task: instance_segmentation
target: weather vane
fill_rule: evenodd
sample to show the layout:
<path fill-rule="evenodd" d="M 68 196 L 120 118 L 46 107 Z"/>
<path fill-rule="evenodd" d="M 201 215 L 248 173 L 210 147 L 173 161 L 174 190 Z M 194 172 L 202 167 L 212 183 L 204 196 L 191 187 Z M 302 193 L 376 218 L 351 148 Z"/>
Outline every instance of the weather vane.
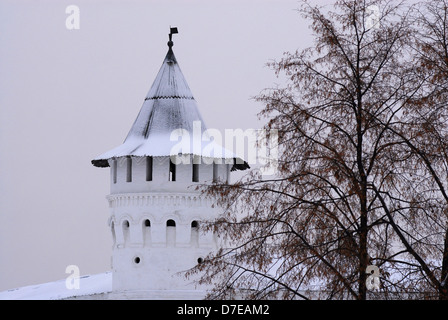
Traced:
<path fill-rule="evenodd" d="M 178 32 L 178 31 L 177 27 L 170 27 L 169 39 L 168 46 L 171 48 L 173 45 L 172 36 L 173 34 L 177 34 Z"/>

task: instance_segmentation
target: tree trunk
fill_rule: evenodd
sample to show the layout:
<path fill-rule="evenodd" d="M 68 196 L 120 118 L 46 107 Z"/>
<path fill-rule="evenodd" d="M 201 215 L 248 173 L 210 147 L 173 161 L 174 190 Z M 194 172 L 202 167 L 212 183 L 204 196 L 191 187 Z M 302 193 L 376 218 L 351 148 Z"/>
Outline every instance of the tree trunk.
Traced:
<path fill-rule="evenodd" d="M 366 189 L 363 181 L 361 203 L 360 229 L 359 231 L 360 235 L 359 246 L 359 291 L 358 300 L 366 300 L 367 296 L 367 277 L 366 270 L 368 265 L 367 238 L 368 229 L 367 226 L 367 216 L 366 193 Z"/>
<path fill-rule="evenodd" d="M 448 300 L 448 226 L 445 235 L 444 247 L 442 264 L 441 279 L 441 283 L 439 293 L 439 299 L 442 300 Z"/>

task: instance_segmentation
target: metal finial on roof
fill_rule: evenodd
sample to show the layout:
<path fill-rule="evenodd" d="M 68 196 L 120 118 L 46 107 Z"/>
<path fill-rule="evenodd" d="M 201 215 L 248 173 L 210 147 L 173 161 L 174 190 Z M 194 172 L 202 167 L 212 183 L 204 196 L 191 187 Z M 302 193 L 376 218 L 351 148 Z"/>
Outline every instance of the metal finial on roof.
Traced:
<path fill-rule="evenodd" d="M 168 45 L 170 49 L 173 45 L 172 36 L 173 34 L 177 34 L 178 32 L 178 31 L 177 27 L 170 27 L 169 40 Z"/>

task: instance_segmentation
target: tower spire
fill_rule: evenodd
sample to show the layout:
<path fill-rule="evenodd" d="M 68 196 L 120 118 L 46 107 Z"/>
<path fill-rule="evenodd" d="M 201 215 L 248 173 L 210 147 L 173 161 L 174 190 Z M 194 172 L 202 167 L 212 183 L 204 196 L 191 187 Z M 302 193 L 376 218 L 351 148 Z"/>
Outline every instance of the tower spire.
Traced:
<path fill-rule="evenodd" d="M 200 138 L 207 130 L 196 101 L 180 68 L 172 49 L 173 43 L 172 35 L 178 33 L 178 27 L 170 27 L 168 45 L 169 49 L 154 81 L 144 100 L 143 104 L 123 144 L 93 159 L 92 164 L 98 167 L 109 167 L 111 159 L 126 157 L 164 157 L 171 156 L 173 148 L 177 148 L 179 142 L 171 138 L 173 132 L 182 128 L 182 132 L 187 132 L 190 138 L 196 137 L 196 132 L 200 131 Z M 183 155 L 192 154 L 198 156 L 211 157 L 222 159 L 237 159 L 236 155 L 219 145 L 214 146 L 214 141 L 209 142 L 200 140 L 198 144 L 191 143 L 182 148 Z M 244 170 L 249 167 L 242 167 L 235 165 L 232 169 Z M 200 145 L 199 150 L 193 150 L 193 146 Z M 211 142 L 213 148 L 208 147 Z M 213 156 L 209 151 L 213 149 Z"/>

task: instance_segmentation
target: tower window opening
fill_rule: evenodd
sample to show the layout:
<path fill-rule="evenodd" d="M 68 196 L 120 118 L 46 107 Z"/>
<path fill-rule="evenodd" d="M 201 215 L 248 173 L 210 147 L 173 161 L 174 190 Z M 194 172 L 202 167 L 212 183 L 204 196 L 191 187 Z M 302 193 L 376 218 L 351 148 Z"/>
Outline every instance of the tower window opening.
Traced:
<path fill-rule="evenodd" d="M 213 178 L 212 182 L 214 183 L 218 182 L 218 166 L 214 161 L 213 164 Z"/>
<path fill-rule="evenodd" d="M 153 177 L 153 157 L 146 157 L 146 181 L 152 181 Z"/>
<path fill-rule="evenodd" d="M 198 228 L 199 226 L 199 225 L 198 221 L 192 221 L 191 226 L 191 228 Z"/>
<path fill-rule="evenodd" d="M 111 223 L 111 230 L 113 242 L 113 246 L 115 246 L 116 241 L 115 226 L 113 220 Z"/>
<path fill-rule="evenodd" d="M 151 223 L 149 219 L 145 219 L 142 223 L 142 231 L 143 243 L 144 245 L 152 243 L 151 242 Z"/>
<path fill-rule="evenodd" d="M 170 219 L 166 221 L 166 245 L 169 246 L 175 246 L 176 240 L 176 227 L 175 229 L 176 224 L 174 220 Z"/>
<path fill-rule="evenodd" d="M 136 257 L 135 256 L 134 261 L 135 264 L 139 264 L 141 260 L 140 257 Z"/>
<path fill-rule="evenodd" d="M 199 164 L 193 163 L 192 166 L 192 181 L 195 182 L 199 182 Z"/>
<path fill-rule="evenodd" d="M 204 263 L 202 262 L 204 261 L 202 257 L 199 257 L 197 260 L 198 264 Z"/>
<path fill-rule="evenodd" d="M 125 243 L 129 240 L 129 222 L 128 220 L 124 220 L 122 226 L 123 231 L 123 235 Z"/>
<path fill-rule="evenodd" d="M 169 176 L 169 181 L 176 181 L 176 166 L 171 160 L 170 158 Z"/>
<path fill-rule="evenodd" d="M 126 182 L 132 182 L 132 159 L 131 157 L 127 157 L 126 160 L 127 171 L 126 178 Z"/>
<path fill-rule="evenodd" d="M 113 159 L 112 164 L 112 169 L 113 183 L 116 184 L 117 182 L 117 160 L 115 159 Z"/>
<path fill-rule="evenodd" d="M 199 225 L 198 221 L 195 220 L 191 222 L 191 229 L 190 242 L 191 246 L 196 247 L 200 246 L 199 245 Z"/>

